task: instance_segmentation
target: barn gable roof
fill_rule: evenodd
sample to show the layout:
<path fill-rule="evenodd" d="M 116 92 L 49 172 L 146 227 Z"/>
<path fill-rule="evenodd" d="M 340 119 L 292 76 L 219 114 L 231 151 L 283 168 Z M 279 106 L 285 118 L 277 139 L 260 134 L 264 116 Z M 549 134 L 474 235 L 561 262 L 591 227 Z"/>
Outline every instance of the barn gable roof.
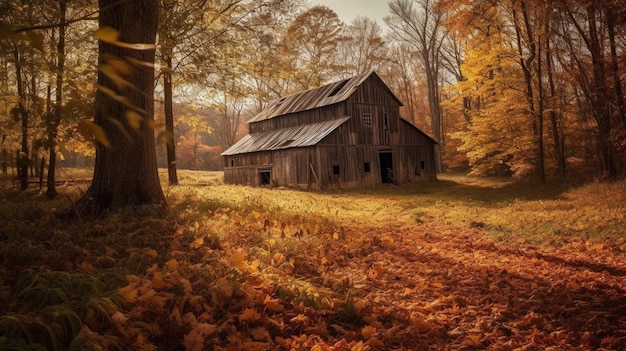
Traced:
<path fill-rule="evenodd" d="M 265 132 L 254 133 L 247 135 L 220 155 L 226 156 L 253 152 L 277 150 L 298 147 L 314 146 L 344 123 L 350 119 L 350 117 L 343 117 L 343 118 L 322 122 L 286 128 Z"/>
<path fill-rule="evenodd" d="M 402 106 L 400 101 L 373 70 L 357 76 L 325 85 L 312 89 L 275 99 L 269 103 L 268 107 L 247 122 L 252 123 L 277 117 L 282 115 L 309 110 L 338 103 L 347 100 L 365 80 L 371 76 L 375 76 L 394 99 Z"/>

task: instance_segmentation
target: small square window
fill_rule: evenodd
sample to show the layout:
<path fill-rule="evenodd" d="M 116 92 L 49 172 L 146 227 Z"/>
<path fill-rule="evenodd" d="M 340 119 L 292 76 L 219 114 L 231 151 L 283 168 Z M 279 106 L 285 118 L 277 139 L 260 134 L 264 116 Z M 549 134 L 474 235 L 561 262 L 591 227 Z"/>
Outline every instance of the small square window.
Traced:
<path fill-rule="evenodd" d="M 364 171 L 365 173 L 369 173 L 371 170 L 370 162 L 365 162 L 364 165 Z"/>
<path fill-rule="evenodd" d="M 363 125 L 367 127 L 371 127 L 372 125 L 372 117 L 371 113 L 363 113 L 363 117 L 362 115 L 363 121 Z"/>
<path fill-rule="evenodd" d="M 333 165 L 333 175 L 335 175 L 336 176 L 340 174 L 340 166 L 338 165 Z"/>

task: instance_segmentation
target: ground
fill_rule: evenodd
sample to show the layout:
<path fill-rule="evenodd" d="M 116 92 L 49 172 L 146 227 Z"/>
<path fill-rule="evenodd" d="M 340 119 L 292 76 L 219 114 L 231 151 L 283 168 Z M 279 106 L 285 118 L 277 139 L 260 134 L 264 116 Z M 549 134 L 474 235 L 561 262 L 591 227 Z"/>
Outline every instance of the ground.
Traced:
<path fill-rule="evenodd" d="M 626 183 L 547 186 L 501 180 L 442 175 L 439 181 L 402 187 L 391 185 L 376 189 L 322 193 L 222 185 L 217 174 L 182 172 L 181 186 L 166 188 L 169 209 L 145 208 L 112 212 L 99 219 L 59 220 L 58 211 L 71 209 L 71 196 L 49 203 L 35 193 L 3 192 L 0 260 L 0 299 L 8 301 L 0 311 L 0 346 L 39 343 L 50 349 L 81 349 L 308 350 L 626 350 L 626 244 L 624 230 L 626 207 Z M 68 183 L 66 192 L 81 185 Z"/>

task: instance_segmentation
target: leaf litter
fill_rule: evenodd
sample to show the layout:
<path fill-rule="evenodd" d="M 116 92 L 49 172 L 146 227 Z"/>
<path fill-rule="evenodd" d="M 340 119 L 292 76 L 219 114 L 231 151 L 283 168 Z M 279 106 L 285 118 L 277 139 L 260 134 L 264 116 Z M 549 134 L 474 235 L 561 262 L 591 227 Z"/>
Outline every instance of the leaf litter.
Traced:
<path fill-rule="evenodd" d="M 4 251 L 2 293 L 9 300 L 19 292 L 12 289 L 10 281 L 21 274 L 13 270 L 46 266 L 56 269 L 78 270 L 97 275 L 114 270 L 125 272 L 112 291 L 117 307 L 107 310 L 108 320 L 83 317 L 81 334 L 89 339 L 88 346 L 112 347 L 111 336 L 127 349 L 146 350 L 181 348 L 188 350 L 614 350 L 626 349 L 626 242 L 618 238 L 601 242 L 572 237 L 559 247 L 496 241 L 484 235 L 482 226 L 463 227 L 440 218 L 417 221 L 405 221 L 400 210 L 383 205 L 397 220 L 383 220 L 352 215 L 340 216 L 351 208 L 337 199 L 318 214 L 307 198 L 300 200 L 309 213 L 304 214 L 262 204 L 260 199 L 239 207 L 225 203 L 203 210 L 203 195 L 188 201 L 172 197 L 173 207 L 166 216 L 118 213 L 91 226 L 91 232 L 71 243 L 82 248 L 60 264 L 47 261 L 46 257 L 59 258 L 51 253 L 29 263 L 30 267 L 8 266 L 10 258 Z M 29 310 L 16 304 L 3 308 L 3 315 Z M 88 225 L 66 228 L 56 222 L 57 231 L 83 231 Z M 49 238 L 49 250 L 57 250 L 61 243 Z M 118 266 L 103 265 L 109 256 Z"/>

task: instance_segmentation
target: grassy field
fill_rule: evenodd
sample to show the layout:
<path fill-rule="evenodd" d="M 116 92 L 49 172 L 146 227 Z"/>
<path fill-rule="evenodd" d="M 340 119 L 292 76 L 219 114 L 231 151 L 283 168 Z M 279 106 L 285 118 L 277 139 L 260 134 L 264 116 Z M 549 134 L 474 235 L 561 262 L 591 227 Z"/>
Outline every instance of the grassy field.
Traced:
<path fill-rule="evenodd" d="M 439 175 L 439 181 L 402 186 L 389 185 L 378 188 L 315 193 L 286 189 L 266 189 L 224 185 L 221 180 L 221 172 L 201 172 L 183 171 L 180 177 L 180 187 L 165 190 L 171 195 L 192 192 L 204 201 L 222 203 L 227 206 L 241 208 L 249 207 L 272 212 L 304 216 L 323 217 L 343 223 L 361 222 L 365 219 L 374 223 L 414 223 L 431 222 L 451 224 L 463 229 L 480 227 L 485 235 L 498 241 L 531 243 L 539 245 L 559 245 L 573 238 L 581 238 L 597 241 L 626 238 L 626 232 L 623 228 L 626 220 L 626 182 L 592 183 L 575 187 L 557 184 L 538 184 L 507 179 L 480 178 L 448 174 Z"/>
<path fill-rule="evenodd" d="M 592 183 L 575 186 L 538 184 L 443 174 L 438 181 L 401 186 L 389 185 L 374 189 L 315 192 L 224 185 L 220 172 L 179 171 L 180 186 L 167 187 L 164 170 L 161 174 L 169 208 L 150 207 L 113 211 L 99 219 L 62 220 L 55 214 L 72 209 L 72 203 L 88 186 L 71 180 L 90 179 L 90 170 L 58 172 L 69 181 L 59 186 L 62 196 L 49 201 L 36 189 L 21 193 L 11 189 L 13 181 L 4 177 L 0 197 L 0 302 L 0 349 L 90 350 L 94 349 L 281 350 L 516 350 L 583 350 L 594 349 L 617 350 L 626 348 L 626 230 L 626 182 Z"/>

